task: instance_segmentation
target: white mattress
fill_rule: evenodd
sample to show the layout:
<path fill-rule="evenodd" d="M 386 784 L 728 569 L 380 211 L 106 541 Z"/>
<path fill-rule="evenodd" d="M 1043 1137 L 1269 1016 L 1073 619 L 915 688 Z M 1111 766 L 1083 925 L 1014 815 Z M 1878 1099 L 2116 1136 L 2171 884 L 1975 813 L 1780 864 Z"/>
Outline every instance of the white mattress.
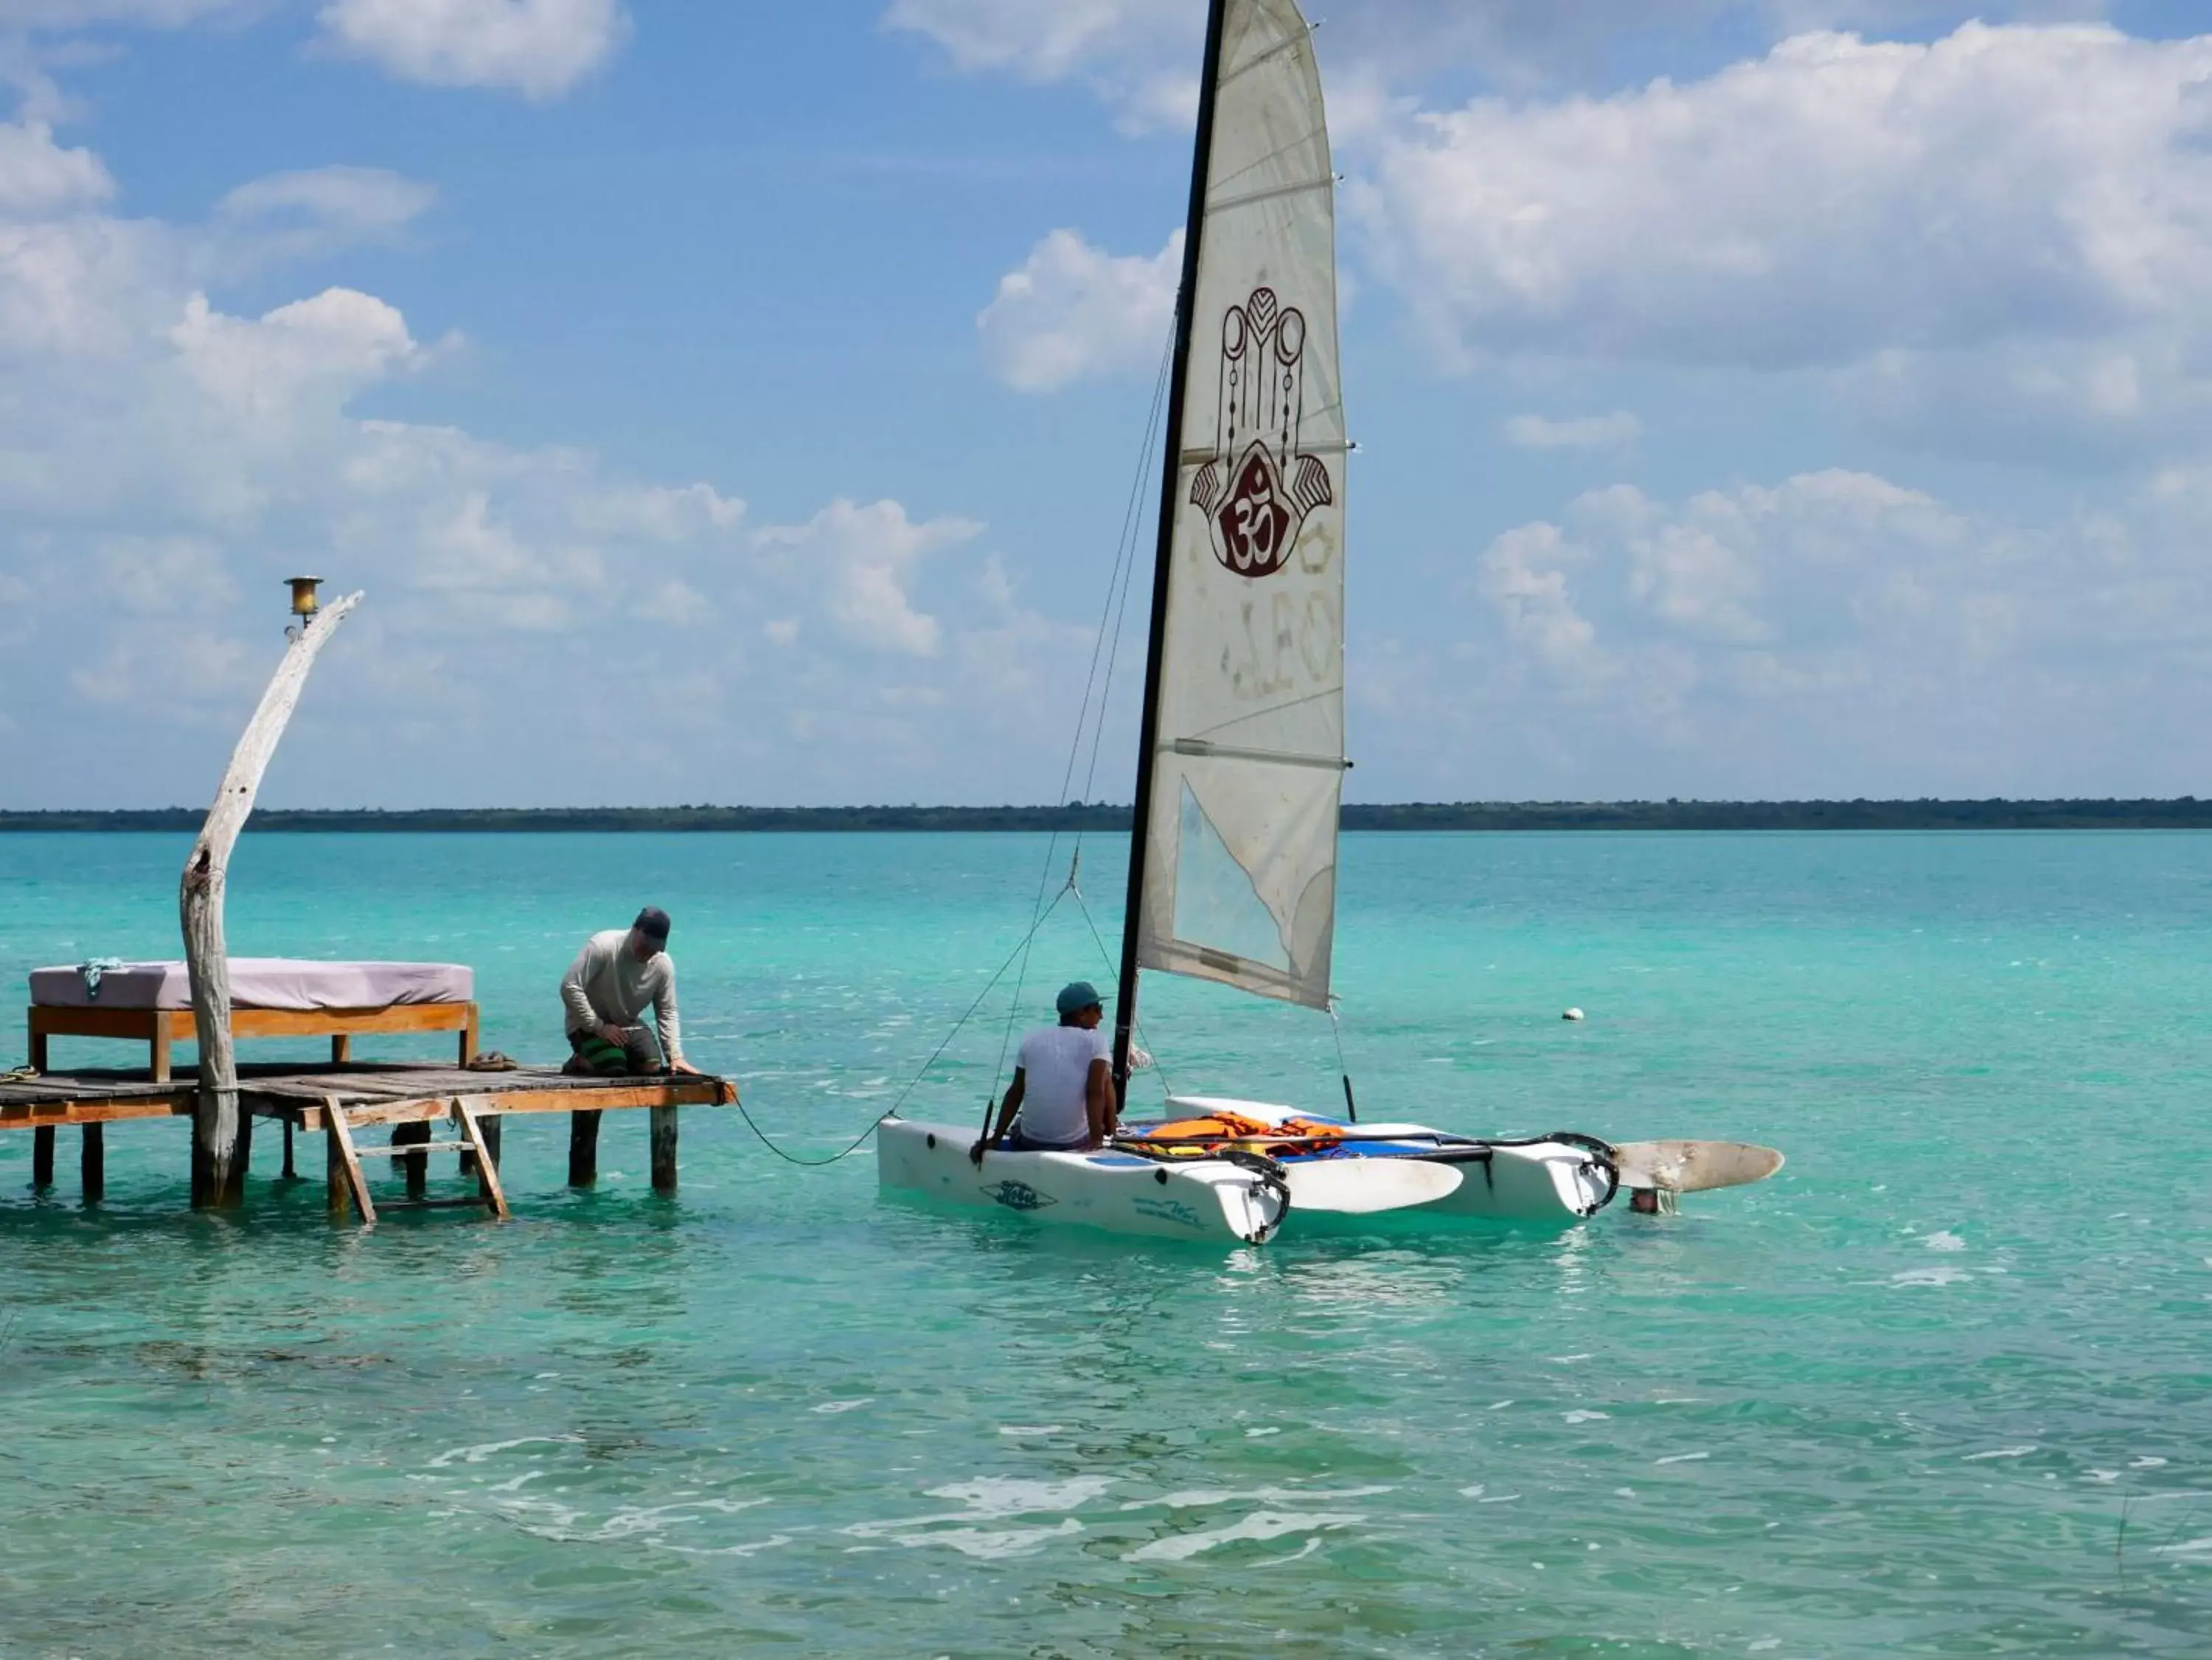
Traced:
<path fill-rule="evenodd" d="M 239 1008 L 301 1011 L 375 1009 L 393 1005 L 468 1002 L 473 999 L 473 971 L 466 966 L 439 963 L 343 961 L 235 958 L 229 961 L 233 1005 Z M 190 1008 L 189 977 L 183 961 L 131 963 L 100 972 L 96 997 L 88 994 L 86 974 L 75 966 L 37 968 L 30 975 L 31 1001 L 37 1006 L 173 1009 Z"/>

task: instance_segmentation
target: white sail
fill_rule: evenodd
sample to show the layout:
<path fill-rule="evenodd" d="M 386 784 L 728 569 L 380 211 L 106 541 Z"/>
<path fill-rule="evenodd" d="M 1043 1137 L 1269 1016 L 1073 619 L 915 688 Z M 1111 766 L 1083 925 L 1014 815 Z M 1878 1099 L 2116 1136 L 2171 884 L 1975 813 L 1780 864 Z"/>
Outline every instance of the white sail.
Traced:
<path fill-rule="evenodd" d="M 1319 1008 L 1328 1003 L 1343 754 L 1342 663 L 1345 428 L 1339 378 L 1334 258 L 1334 177 L 1310 29 L 1291 0 L 1226 0 L 1186 384 L 1158 721 L 1158 744 L 1146 837 L 1139 963 Z"/>

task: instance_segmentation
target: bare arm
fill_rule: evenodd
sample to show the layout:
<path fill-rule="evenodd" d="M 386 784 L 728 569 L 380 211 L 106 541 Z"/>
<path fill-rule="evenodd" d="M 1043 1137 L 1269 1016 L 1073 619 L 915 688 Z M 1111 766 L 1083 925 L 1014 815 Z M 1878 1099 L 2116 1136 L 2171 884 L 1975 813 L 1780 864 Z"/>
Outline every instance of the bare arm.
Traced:
<path fill-rule="evenodd" d="M 1109 1063 L 1104 1059 L 1092 1060 L 1086 1078 L 1086 1112 L 1090 1127 L 1091 1146 L 1102 1146 L 1116 1128 L 1118 1118 Z"/>
<path fill-rule="evenodd" d="M 980 1166 L 984 1151 L 1001 1142 L 1008 1131 L 1025 1095 L 1025 1069 L 1018 1066 L 999 1110 L 994 1126 L 988 1136 L 975 1143 L 970 1150 L 971 1161 Z"/>
<path fill-rule="evenodd" d="M 672 1070 L 688 1074 L 697 1071 L 683 1057 L 676 984 L 676 972 L 673 962 L 664 956 L 660 960 L 665 966 L 661 984 L 653 999 L 657 1033 L 665 1061 Z"/>

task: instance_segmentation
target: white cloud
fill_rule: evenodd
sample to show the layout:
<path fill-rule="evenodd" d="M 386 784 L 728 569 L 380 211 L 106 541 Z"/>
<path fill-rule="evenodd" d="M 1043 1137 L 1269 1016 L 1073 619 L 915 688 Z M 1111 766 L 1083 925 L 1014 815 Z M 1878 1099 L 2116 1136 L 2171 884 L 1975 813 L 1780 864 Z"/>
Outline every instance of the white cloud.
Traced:
<path fill-rule="evenodd" d="M 1522 448 L 1617 450 L 1631 447 L 1642 434 L 1643 423 L 1632 412 L 1614 410 L 1607 415 L 1555 419 L 1533 414 L 1516 415 L 1503 423 L 1502 432 L 1508 442 Z"/>
<path fill-rule="evenodd" d="M 557 99 L 610 58 L 627 37 L 629 19 L 617 0 L 331 0 L 319 13 L 326 40 L 343 51 L 369 58 L 397 76 L 434 85 L 511 88 L 536 100 Z"/>
<path fill-rule="evenodd" d="M 1701 81 L 1531 106 L 1481 98 L 1454 112 L 1413 115 L 1374 140 L 1371 178 L 1355 193 L 1376 260 L 1439 336 L 1474 356 L 1541 354 L 1775 367 L 1848 363 L 1883 349 L 1972 349 L 2019 338 L 2081 338 L 2202 311 L 2212 282 L 2212 40 L 2138 42 L 2103 27 L 2004 28 L 1971 24 L 1929 45 L 1870 42 L 1844 34 L 1804 35 Z"/>
<path fill-rule="evenodd" d="M 1006 71 L 1030 82 L 1048 83 L 1079 76 L 1120 112 L 1124 127 L 1135 131 L 1188 122 L 1194 116 L 1202 9 L 1182 0 L 894 0 L 884 17 L 885 27 L 923 35 L 943 47 L 963 71 Z"/>
<path fill-rule="evenodd" d="M 1317 37 L 1340 137 L 1387 87 L 1414 84 L 1444 70 L 1469 70 L 1491 86 L 1522 92 L 1549 83 L 1595 80 L 1608 70 L 1620 36 L 1718 26 L 1761 38 L 1827 27 L 1899 28 L 2018 15 L 2100 15 L 2104 0 L 1336 0 L 1308 12 L 1324 14 L 1328 27 Z M 1036 84 L 1074 81 L 1088 87 L 1133 132 L 1189 123 L 1194 112 L 1205 7 L 1196 0 L 890 0 L 884 25 L 933 40 L 962 71 L 1005 73 Z"/>
<path fill-rule="evenodd" d="M 400 312 L 383 301 L 357 291 L 336 288 L 272 310 L 253 322 L 224 316 L 211 310 L 204 295 L 195 294 L 187 300 L 184 317 L 168 333 L 186 371 L 212 402 L 246 427 L 290 431 L 306 398 L 341 406 L 354 392 L 419 360 L 421 354 Z"/>
<path fill-rule="evenodd" d="M 939 654 L 943 631 L 937 617 L 915 610 L 909 589 L 922 560 L 933 553 L 972 540 L 984 527 L 963 518 L 940 518 L 916 524 L 895 500 L 861 506 L 841 500 L 823 509 L 804 525 L 766 528 L 754 540 L 788 573 L 812 573 L 811 582 L 821 589 L 827 618 L 840 637 L 866 649 L 927 657 Z"/>
<path fill-rule="evenodd" d="M 308 168 L 299 173 L 276 173 L 228 191 L 214 208 L 217 217 L 236 223 L 302 223 L 362 235 L 398 230 L 439 198 L 433 187 L 381 168 Z"/>
<path fill-rule="evenodd" d="M 1054 230 L 1037 244 L 1022 266 L 1001 277 L 994 301 L 976 319 L 988 356 L 1000 379 L 1021 391 L 1046 392 L 1091 374 L 1153 372 L 1163 353 L 1182 258 L 1183 233 L 1178 229 L 1157 256 L 1115 256 L 1093 246 L 1072 230 Z"/>
<path fill-rule="evenodd" d="M 52 127 L 40 121 L 28 120 L 0 124 L 0 218 L 36 218 L 101 203 L 113 194 L 113 181 L 99 159 L 83 148 L 63 149 L 54 142 Z"/>
<path fill-rule="evenodd" d="M 2174 754 L 2171 726 L 2141 716 L 2156 706 L 2189 729 L 2203 718 L 2212 654 L 2212 572 L 2197 553 L 2212 528 L 2212 470 L 2174 468 L 2113 510 L 2037 525 L 1960 509 L 1876 475 L 1832 470 L 1665 501 L 1625 485 L 1579 496 L 1559 516 L 1500 534 L 1474 560 L 1468 587 L 1478 625 L 1452 662 L 1388 675 L 1377 692 L 1398 703 L 1392 730 L 1415 732 L 1460 776 L 1479 766 L 1490 793 L 1577 794 L 1590 778 L 1607 794 L 2008 794 L 2191 791 L 2195 756 Z"/>
<path fill-rule="evenodd" d="M 305 566 L 371 599 L 319 676 L 272 797 L 332 801 L 685 799 L 937 799 L 963 792 L 984 742 L 988 777 L 1054 777 L 1067 714 L 1054 677 L 1080 632 L 1023 611 L 968 518 L 916 515 L 897 500 L 836 500 L 799 522 L 753 528 L 744 502 L 715 482 L 624 476 L 580 447 L 520 447 L 447 426 L 363 417 L 362 397 L 439 363 L 401 310 L 363 288 L 336 285 L 248 316 L 225 306 L 208 276 L 252 254 L 258 285 L 282 279 L 276 262 L 307 243 L 258 235 L 270 226 L 313 231 L 327 248 L 409 223 L 426 193 L 388 175 L 337 169 L 254 181 L 231 193 L 202 227 L 113 216 L 91 186 L 17 193 L 26 206 L 0 216 L 0 707 L 37 714 L 0 731 L 0 768 L 31 777 L 45 802 L 192 800 L 206 788 L 281 645 L 281 576 Z M 82 765 L 30 766 L 29 731 L 43 753 L 88 757 Z M 97 159 L 79 151 L 78 179 L 107 179 Z M 70 155 L 41 131 L 33 148 Z"/>

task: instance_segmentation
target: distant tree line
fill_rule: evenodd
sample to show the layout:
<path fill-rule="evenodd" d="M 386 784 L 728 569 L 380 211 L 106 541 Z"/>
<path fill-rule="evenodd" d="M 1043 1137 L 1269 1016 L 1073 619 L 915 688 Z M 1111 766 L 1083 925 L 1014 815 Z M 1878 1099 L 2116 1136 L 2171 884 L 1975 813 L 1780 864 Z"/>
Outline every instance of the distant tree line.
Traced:
<path fill-rule="evenodd" d="M 1386 832 L 1697 830 L 2133 829 L 2212 827 L 2212 800 L 2180 799 L 1945 800 L 1733 802 L 1494 803 L 1347 804 L 1341 810 L 1344 830 Z M 249 821 L 248 830 L 320 833 L 890 832 L 1127 831 L 1128 806 L 1076 802 L 1063 806 L 779 808 L 690 806 L 660 808 L 262 810 Z M 0 811 L 0 832 L 197 832 L 203 816 L 198 809 L 173 808 L 138 811 Z"/>

